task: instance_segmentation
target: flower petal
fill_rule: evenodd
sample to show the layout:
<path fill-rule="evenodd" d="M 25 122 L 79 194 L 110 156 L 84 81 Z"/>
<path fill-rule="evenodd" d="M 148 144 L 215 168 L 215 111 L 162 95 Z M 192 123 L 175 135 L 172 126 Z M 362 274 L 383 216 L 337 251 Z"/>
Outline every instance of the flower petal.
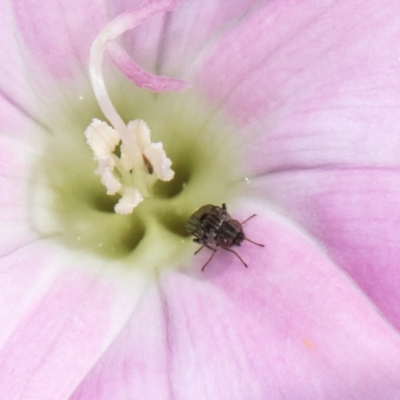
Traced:
<path fill-rule="evenodd" d="M 0 65 L 0 87 L 1 109 L 3 110 L 1 123 L 3 129 L 5 121 L 18 110 L 21 121 L 27 117 L 38 120 L 36 112 L 37 97 L 34 93 L 32 83 L 26 73 L 27 66 L 21 52 L 20 44 L 16 39 L 17 33 L 15 29 L 15 24 L 13 12 L 11 8 L 11 2 L 1 2 L 0 7 L 0 28 L 2 40 L 2 45 L 0 49 L 0 57 L 3 61 Z M 7 109 L 11 109 L 12 113 L 10 114 Z"/>
<path fill-rule="evenodd" d="M 99 30 L 106 22 L 104 3 L 94 0 L 85 0 L 74 6 L 67 1 L 37 5 L 34 1 L 22 1 L 3 2 L 0 6 L 1 34 L 3 41 L 0 51 L 0 57 L 3 61 L 0 66 L 0 96 L 19 110 L 24 117 L 28 116 L 43 128 L 50 130 L 49 126 L 54 119 L 61 123 L 58 111 L 62 108 L 73 115 L 66 115 L 66 120 L 81 117 L 83 101 L 91 89 L 86 66 L 91 43 Z M 92 22 L 87 24 L 88 19 Z"/>
<path fill-rule="evenodd" d="M 127 49 L 128 53 L 134 56 L 134 60 L 147 71 L 151 71 L 157 74 L 163 73 L 167 75 L 182 76 L 190 75 L 190 63 L 200 55 L 204 46 L 215 39 L 215 35 L 234 22 L 241 19 L 253 6 L 257 6 L 259 0 L 233 0 L 228 3 L 222 0 L 203 0 L 199 2 L 182 2 L 173 13 L 167 13 L 154 16 L 149 21 L 138 27 L 132 32 L 127 34 L 123 47 Z M 134 6 L 134 2 L 127 0 L 121 0 L 113 3 L 115 16 L 127 10 L 131 10 Z M 183 71 L 177 75 L 176 71 Z"/>
<path fill-rule="evenodd" d="M 90 399 L 103 400 L 112 398 L 113 400 L 126 399 L 155 399 L 159 400 L 170 399 L 170 379 L 169 370 L 170 356 L 168 352 L 168 342 L 166 336 L 166 322 L 162 301 L 157 285 L 154 283 L 124 328 L 111 346 L 103 355 L 70 398 L 70 400 L 81 400 Z"/>
<path fill-rule="evenodd" d="M 68 398 L 73 390 L 85 376 L 125 323 L 136 303 L 141 296 L 146 285 L 146 278 L 137 275 L 129 277 L 125 272 L 118 277 L 118 266 L 107 263 L 107 269 L 94 257 L 81 255 L 78 262 L 74 253 L 57 245 L 50 239 L 23 248 L 7 256 L 2 258 L 0 284 L 2 296 L 2 308 L 0 316 L 0 367 L 3 372 L 3 379 L 0 379 L 0 397 L 4 398 L 61 399 Z M 93 271 L 87 270 L 89 266 L 97 266 Z"/>
<path fill-rule="evenodd" d="M 208 57 L 204 56 L 204 63 L 199 70 L 199 86 L 204 88 L 212 99 L 223 106 L 241 124 L 257 124 L 258 129 L 263 129 L 267 121 L 269 129 L 276 123 L 291 117 L 286 115 L 294 109 L 306 108 L 309 99 L 324 99 L 347 93 L 347 101 L 336 105 L 340 112 L 340 107 L 363 106 L 367 100 L 380 105 L 390 105 L 396 102 L 400 77 L 396 72 L 399 62 L 395 51 L 399 33 L 400 3 L 388 1 L 355 1 L 350 4 L 343 0 L 322 2 L 309 1 L 293 1 L 289 7 L 287 2 L 265 2 L 258 8 L 249 13 L 208 50 Z M 320 108 L 326 109 L 323 102 Z"/>
<path fill-rule="evenodd" d="M 400 240 L 400 228 L 398 222 L 400 218 L 400 190 L 398 169 L 384 168 L 358 168 L 352 169 L 340 168 L 332 169 L 309 170 L 287 173 L 278 173 L 254 181 L 254 185 L 259 191 L 284 208 L 315 237 L 324 243 L 333 259 L 352 276 L 377 305 L 383 314 L 400 330 L 400 311 L 398 305 L 400 297 L 400 274 L 398 266 L 400 251 L 398 244 Z"/>
<path fill-rule="evenodd" d="M 153 287 L 152 294 L 144 300 L 123 331 L 70 399 L 109 399 L 112 393 L 115 400 L 126 398 L 139 399 L 204 399 L 208 398 L 251 399 L 313 398 L 336 399 L 393 399 L 400 395 L 398 376 L 400 369 L 400 340 L 397 334 L 376 311 L 373 305 L 310 239 L 282 219 L 261 210 L 246 229 L 249 236 L 264 236 L 266 247 L 262 249 L 248 244 L 242 246 L 240 253 L 249 263 L 248 270 L 230 253 L 219 252 L 204 274 L 199 271 L 203 260 L 197 259 L 198 277 L 180 273 L 172 273 L 162 279 L 160 295 Z M 255 209 L 255 205 L 247 204 L 246 211 L 251 207 Z"/>
<path fill-rule="evenodd" d="M 106 9 L 104 3 L 98 0 L 83 0 L 78 3 L 74 4 L 66 0 L 61 0 L 56 3 L 51 2 L 39 5 L 33 0 L 11 2 L 18 27 L 18 32 L 32 57 L 32 63 L 41 65 L 56 79 L 65 78 L 77 73 L 77 67 L 81 68 L 87 64 L 89 57 L 89 51 L 96 34 L 106 22 Z M 86 68 L 80 70 L 86 75 Z"/>
<path fill-rule="evenodd" d="M 35 131 L 32 131 L 32 122 L 28 123 L 20 114 L 12 122 L 10 118 L 6 118 L 3 121 L 9 130 L 6 135 L 3 131 L 0 135 L 0 204 L 2 215 L 0 225 L 0 256 L 11 253 L 19 247 L 32 242 L 38 239 L 38 235 L 30 227 L 29 205 L 32 198 L 31 186 L 34 182 L 31 174 L 33 159 L 37 155 L 37 149 L 31 146 L 30 141 L 39 138 Z M 29 130 L 31 134 L 29 140 L 22 140 L 21 136 L 25 136 Z M 21 135 L 15 135 L 18 129 L 21 129 Z M 38 176 L 37 180 L 42 179 Z"/>
<path fill-rule="evenodd" d="M 220 41 L 214 53 L 205 64 L 204 78 L 209 77 L 210 97 L 223 103 L 234 118 L 243 126 L 249 142 L 248 173 L 257 193 L 272 201 L 306 228 L 328 248 L 329 253 L 360 285 L 396 327 L 400 329 L 400 309 L 396 306 L 400 298 L 397 245 L 400 233 L 397 221 L 399 198 L 397 180 L 400 163 L 400 137 L 397 133 L 400 125 L 399 98 L 400 76 L 397 72 L 399 61 L 395 56 L 400 28 L 399 20 L 400 8 L 398 3 L 369 1 L 361 3 L 353 2 L 350 7 L 347 2 L 318 3 L 305 1 L 288 10 L 285 4 L 277 2 L 269 3 Z M 227 69 L 231 59 L 238 59 L 237 63 L 218 85 L 212 80 L 217 68 Z M 263 46 L 268 53 L 251 50 L 237 44 L 252 40 L 252 34 L 260 38 L 256 45 Z M 250 176 L 266 175 L 258 180 Z M 267 35 L 267 30 L 273 31 L 275 35 Z M 246 29 L 251 23 L 254 29 Z"/>
<path fill-rule="evenodd" d="M 1 127 L 0 144 L 0 184 L 2 217 L 0 225 L 0 294 L 0 367 L 3 372 L 0 382 L 0 398 L 66 399 L 120 330 L 142 294 L 149 277 L 139 275 L 133 269 L 126 271 L 119 262 L 92 256 L 88 251 L 76 252 L 58 242 L 58 231 L 52 231 L 47 235 L 41 235 L 32 221 L 51 200 L 47 197 L 47 203 L 41 204 L 36 198 L 37 192 L 31 187 L 50 184 L 43 175 L 37 173 L 38 164 L 43 157 L 43 130 L 17 112 L 18 118 L 5 118 Z M 69 147 L 65 145 L 66 156 L 70 158 Z"/>

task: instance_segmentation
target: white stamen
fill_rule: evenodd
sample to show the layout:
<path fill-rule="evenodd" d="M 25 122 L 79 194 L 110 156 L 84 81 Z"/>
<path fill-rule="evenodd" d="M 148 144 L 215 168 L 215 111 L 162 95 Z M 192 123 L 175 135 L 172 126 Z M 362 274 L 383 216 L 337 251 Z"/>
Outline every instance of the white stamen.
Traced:
<path fill-rule="evenodd" d="M 113 173 L 114 169 L 115 163 L 111 157 L 105 157 L 97 159 L 99 165 L 95 172 L 96 174 L 100 175 L 102 184 L 107 188 L 107 195 L 113 195 L 120 191 L 122 187 L 121 183 L 116 178 Z"/>
<path fill-rule="evenodd" d="M 116 146 L 119 144 L 120 140 L 118 133 L 107 124 L 97 119 L 93 119 L 92 123 L 88 127 L 85 132 L 87 142 L 93 151 L 96 160 L 103 157 L 108 156 L 114 151 Z"/>
<path fill-rule="evenodd" d="M 133 210 L 143 199 L 143 198 L 140 193 L 137 189 L 132 187 L 128 187 L 124 192 L 123 196 L 121 198 L 115 206 L 114 208 L 116 212 L 116 213 L 123 214 L 130 214 Z"/>
<path fill-rule="evenodd" d="M 142 154 L 144 154 L 154 169 L 156 175 L 160 180 L 167 181 L 171 180 L 174 176 L 174 171 L 170 168 L 172 164 L 171 160 L 166 155 L 161 142 L 155 143 L 151 143 L 150 136 L 150 130 L 147 125 L 143 120 L 138 119 L 128 123 L 128 130 L 137 137 L 138 146 Z"/>
<path fill-rule="evenodd" d="M 118 132 L 104 122 L 94 119 L 85 132 L 86 139 L 93 152 L 94 158 L 98 162 L 98 167 L 94 172 L 100 176 L 102 184 L 106 187 L 108 195 L 113 195 L 119 193 L 123 195 L 115 207 L 116 212 L 122 214 L 129 214 L 143 199 L 142 193 L 148 192 L 147 188 L 142 188 L 142 192 L 131 186 L 131 182 L 139 186 L 141 182 L 135 182 L 134 177 L 139 178 L 144 175 L 148 175 L 147 169 L 143 162 L 134 175 L 134 164 L 131 157 L 131 153 L 127 150 L 127 146 L 121 142 Z M 141 153 L 147 158 L 154 170 L 156 177 L 162 180 L 171 180 L 175 173 L 170 169 L 172 163 L 166 156 L 161 143 L 151 143 L 150 136 L 150 130 L 147 125 L 143 120 L 135 120 L 129 122 L 127 129 L 129 134 L 136 137 L 138 142 Z M 121 157 L 119 158 L 114 152 L 119 144 Z M 154 183 L 154 178 L 148 178 L 146 183 L 150 184 Z M 129 183 L 127 187 L 123 184 Z M 120 175 L 115 175 L 117 171 Z M 119 181 L 122 177 L 123 182 Z"/>
<path fill-rule="evenodd" d="M 120 147 L 121 158 L 121 162 L 126 171 L 132 170 L 133 166 L 133 163 L 129 153 L 126 149 L 126 146 L 122 143 Z"/>
<path fill-rule="evenodd" d="M 174 178 L 174 171 L 170 168 L 172 164 L 171 160 L 167 157 L 165 152 L 163 148 L 163 144 L 160 142 L 156 143 L 152 143 L 148 146 L 144 152 L 145 155 L 152 165 L 155 173 L 158 178 L 163 181 L 168 181 Z"/>
<path fill-rule="evenodd" d="M 85 132 L 87 142 L 91 148 L 98 165 L 95 173 L 100 175 L 101 181 L 107 190 L 107 194 L 112 195 L 118 193 L 122 196 L 114 208 L 116 212 L 122 214 L 129 214 L 144 198 L 151 195 L 151 187 L 157 178 L 164 181 L 172 180 L 174 173 L 171 168 L 172 162 L 168 159 L 161 143 L 151 143 L 150 136 L 150 129 L 144 121 L 140 120 L 131 121 L 127 126 L 116 110 L 110 99 L 105 85 L 102 66 L 104 55 L 111 42 L 126 31 L 134 28 L 156 13 L 173 9 L 176 4 L 176 0 L 167 0 L 157 3 L 145 4 L 130 12 L 124 13 L 112 21 L 99 33 L 91 48 L 89 71 L 95 95 L 101 109 L 114 128 L 99 120 L 94 119 Z M 142 70 L 134 63 L 124 51 L 114 52 L 118 68 L 127 72 L 133 69 L 136 75 L 145 75 L 145 82 L 153 80 L 158 84 L 151 86 L 162 90 L 181 90 L 189 87 L 185 82 L 165 77 L 157 77 Z M 114 152 L 119 145 L 120 158 Z"/>

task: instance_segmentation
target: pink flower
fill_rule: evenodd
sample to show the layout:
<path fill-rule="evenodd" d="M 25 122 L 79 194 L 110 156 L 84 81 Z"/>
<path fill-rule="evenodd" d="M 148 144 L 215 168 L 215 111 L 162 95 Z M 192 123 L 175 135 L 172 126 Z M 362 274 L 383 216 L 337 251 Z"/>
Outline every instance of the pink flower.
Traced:
<path fill-rule="evenodd" d="M 0 248 L 0 398 L 9 400 L 232 399 L 395 399 L 400 397 L 400 273 L 398 268 L 400 232 L 400 194 L 398 174 L 400 155 L 398 99 L 400 92 L 398 41 L 400 33 L 400 3 L 385 1 L 215 1 L 64 1 L 41 4 L 32 0 L 0 3 L 2 42 L 0 166 L 2 217 Z M 145 15 L 139 26 L 116 41 L 149 75 L 114 55 L 115 67 L 107 56 L 103 65 L 105 82 L 113 105 L 125 123 L 136 118 L 145 120 L 157 140 L 162 141 L 176 175 L 172 181 L 155 183 L 129 216 L 114 213 L 115 197 L 107 196 L 83 133 L 94 117 L 105 121 L 93 94 L 89 76 L 89 50 L 100 31 L 120 13 L 136 9 Z M 226 202 L 233 217 L 241 221 L 257 213 L 243 228 L 250 239 L 265 244 L 263 249 L 246 242 L 237 251 L 249 266 L 245 269 L 235 255 L 220 249 L 202 274 L 201 268 L 211 254 L 206 249 L 194 258 L 196 247 L 183 230 L 187 219 L 199 206 Z M 192 82 L 190 91 L 163 94 L 135 88 L 121 71 L 136 81 L 156 74 Z M 121 168 L 121 181 L 130 179 Z M 112 161 L 104 168 L 114 173 Z"/>

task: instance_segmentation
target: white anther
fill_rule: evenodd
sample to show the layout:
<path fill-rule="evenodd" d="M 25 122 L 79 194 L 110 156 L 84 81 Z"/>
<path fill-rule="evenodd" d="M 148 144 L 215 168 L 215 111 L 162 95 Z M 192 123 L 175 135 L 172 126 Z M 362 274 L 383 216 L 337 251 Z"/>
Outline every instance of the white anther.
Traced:
<path fill-rule="evenodd" d="M 143 199 L 142 195 L 141 194 L 137 189 L 132 187 L 128 187 L 124 192 L 123 195 L 114 208 L 116 213 L 121 214 L 130 214 L 133 210 Z"/>
<path fill-rule="evenodd" d="M 158 179 L 165 181 L 171 180 L 174 176 L 174 171 L 170 168 L 172 164 L 171 160 L 166 155 L 161 142 L 155 143 L 151 143 L 150 130 L 146 123 L 140 119 L 128 122 L 128 129 L 131 134 L 135 135 L 139 149 L 151 164 Z"/>
<path fill-rule="evenodd" d="M 97 160 L 98 162 L 98 167 L 95 172 L 98 175 L 100 175 L 101 183 L 106 187 L 108 195 L 112 195 L 116 194 L 120 190 L 122 186 L 118 179 L 113 174 L 115 162 L 109 155 L 108 157 L 104 157 Z"/>
<path fill-rule="evenodd" d="M 103 157 L 108 156 L 113 152 L 120 141 L 120 137 L 116 131 L 106 123 L 97 119 L 93 119 L 92 123 L 88 127 L 85 132 L 86 139 L 94 154 L 95 161 L 96 160 Z"/>

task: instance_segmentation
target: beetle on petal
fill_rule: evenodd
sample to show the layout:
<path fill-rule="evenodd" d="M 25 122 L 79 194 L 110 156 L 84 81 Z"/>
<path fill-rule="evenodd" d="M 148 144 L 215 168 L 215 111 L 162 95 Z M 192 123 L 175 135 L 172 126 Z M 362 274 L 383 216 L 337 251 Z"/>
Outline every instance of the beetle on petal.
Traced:
<path fill-rule="evenodd" d="M 246 240 L 260 247 L 264 247 L 264 245 L 255 242 L 247 238 L 243 230 L 243 226 L 247 221 L 256 216 L 255 213 L 241 223 L 231 217 L 224 202 L 221 207 L 208 204 L 199 208 L 196 212 L 191 215 L 186 224 L 186 231 L 194 236 L 193 242 L 203 245 L 195 252 L 195 256 L 202 248 L 206 247 L 213 251 L 211 256 L 202 268 L 202 272 L 213 258 L 217 250 L 209 244 L 213 244 L 235 254 L 246 268 L 247 265 L 237 252 L 230 248 L 234 246 L 240 246 L 243 241 Z"/>

